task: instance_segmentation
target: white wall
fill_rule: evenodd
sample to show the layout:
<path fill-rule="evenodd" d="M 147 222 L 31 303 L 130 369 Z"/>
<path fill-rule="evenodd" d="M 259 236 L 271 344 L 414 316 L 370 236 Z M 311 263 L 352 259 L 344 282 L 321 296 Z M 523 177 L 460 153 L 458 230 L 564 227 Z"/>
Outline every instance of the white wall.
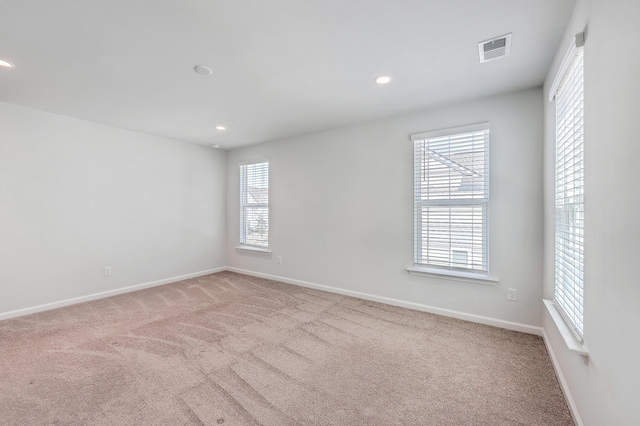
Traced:
<path fill-rule="evenodd" d="M 419 304 L 533 326 L 541 326 L 542 236 L 542 89 L 533 89 L 502 96 L 427 110 L 394 118 L 306 136 L 234 150 L 228 153 L 227 260 L 230 267 Z M 409 275 L 405 269 L 413 264 L 413 144 L 408 140 L 411 133 L 483 122 L 491 122 L 491 141 L 490 262 L 491 274 L 501 278 L 497 285 L 491 286 Z M 271 257 L 238 252 L 239 203 L 238 162 L 266 157 L 270 159 L 271 231 L 270 243 L 273 253 Z M 508 302 L 506 296 L 508 286 L 518 290 L 518 302 Z M 277 264 L 277 256 L 282 256 L 283 264 Z"/>
<path fill-rule="evenodd" d="M 640 155 L 640 125 L 638 101 L 640 97 L 640 64 L 638 42 L 640 38 L 640 2 L 624 0 L 579 0 L 554 63 L 546 79 L 545 96 L 572 37 L 586 28 L 585 61 L 585 278 L 584 341 L 589 353 L 588 361 L 567 350 L 548 314 L 544 313 L 544 328 L 551 350 L 584 425 L 640 425 L 640 331 L 640 283 L 637 266 L 640 255 L 640 227 L 638 217 L 640 210 L 640 176 L 638 172 Z M 544 297 L 553 298 L 553 253 L 554 201 L 553 197 L 554 105 L 545 100 L 545 256 Z"/>
<path fill-rule="evenodd" d="M 0 316 L 42 305 L 225 266 L 225 153 L 204 147 L 160 138 L 43 112 L 0 103 Z M 114 268 L 112 277 L 102 276 L 105 265 Z"/>

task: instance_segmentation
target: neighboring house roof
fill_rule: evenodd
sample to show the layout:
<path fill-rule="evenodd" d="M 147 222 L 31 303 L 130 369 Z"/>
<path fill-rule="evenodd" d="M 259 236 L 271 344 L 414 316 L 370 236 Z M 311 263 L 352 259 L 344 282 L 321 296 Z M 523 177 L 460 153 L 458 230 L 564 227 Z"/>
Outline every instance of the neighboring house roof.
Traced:
<path fill-rule="evenodd" d="M 247 189 L 250 199 L 248 200 L 250 204 L 268 204 L 268 188 L 254 187 L 249 186 Z"/>

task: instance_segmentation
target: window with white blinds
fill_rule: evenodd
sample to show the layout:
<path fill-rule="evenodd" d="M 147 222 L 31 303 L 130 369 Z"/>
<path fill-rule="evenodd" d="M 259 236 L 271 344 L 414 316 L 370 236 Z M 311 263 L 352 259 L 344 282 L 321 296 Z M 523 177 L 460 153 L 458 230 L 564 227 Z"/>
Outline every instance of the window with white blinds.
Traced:
<path fill-rule="evenodd" d="M 240 244 L 262 248 L 267 248 L 269 244 L 269 164 L 266 160 L 260 162 L 240 164 Z"/>
<path fill-rule="evenodd" d="M 581 342 L 583 333 L 584 261 L 584 141 L 583 135 L 584 125 L 583 112 L 584 108 L 583 93 L 583 48 L 571 48 L 568 66 L 555 94 L 556 110 L 555 198 L 555 305 Z"/>
<path fill-rule="evenodd" d="M 415 210 L 414 233 L 414 262 L 415 266 L 488 275 L 488 214 L 489 192 L 489 123 L 418 134 L 411 137 L 414 142 L 414 200 Z"/>

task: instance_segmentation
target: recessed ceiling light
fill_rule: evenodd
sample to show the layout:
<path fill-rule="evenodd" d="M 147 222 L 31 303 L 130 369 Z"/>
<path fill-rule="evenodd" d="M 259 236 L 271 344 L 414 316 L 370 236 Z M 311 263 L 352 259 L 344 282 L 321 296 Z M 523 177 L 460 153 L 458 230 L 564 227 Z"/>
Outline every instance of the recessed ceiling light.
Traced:
<path fill-rule="evenodd" d="M 226 127 L 219 125 L 215 127 L 217 130 L 223 131 L 226 130 Z"/>
<path fill-rule="evenodd" d="M 218 144 L 212 144 L 212 148 L 217 149 L 221 148 L 220 147 L 220 145 Z"/>
<path fill-rule="evenodd" d="M 211 75 L 213 72 L 213 70 L 209 67 L 202 65 L 198 65 L 194 67 L 194 69 L 198 74 L 205 75 Z"/>
<path fill-rule="evenodd" d="M 386 84 L 390 82 L 391 81 L 391 77 L 387 76 L 379 76 L 374 79 L 375 83 L 380 84 Z"/>
<path fill-rule="evenodd" d="M 14 66 L 13 64 L 7 61 L 3 60 L 0 59 L 0 66 L 9 68 L 13 68 Z"/>

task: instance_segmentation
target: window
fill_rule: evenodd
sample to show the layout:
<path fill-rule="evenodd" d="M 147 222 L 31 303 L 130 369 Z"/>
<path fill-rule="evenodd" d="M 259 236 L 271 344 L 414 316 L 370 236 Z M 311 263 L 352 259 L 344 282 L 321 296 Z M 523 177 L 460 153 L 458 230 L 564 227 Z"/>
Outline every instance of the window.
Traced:
<path fill-rule="evenodd" d="M 454 250 L 456 249 L 452 250 L 452 266 L 459 268 L 466 268 L 468 267 L 468 263 L 469 253 L 467 250 Z"/>
<path fill-rule="evenodd" d="M 584 193 L 583 94 L 584 90 L 583 77 L 583 52 L 581 47 L 572 46 L 567 56 L 554 86 L 558 90 L 552 90 L 556 104 L 555 192 L 555 285 L 554 300 L 556 306 L 580 342 L 583 334 L 584 258 Z M 578 35 L 576 44 L 581 46 L 582 36 Z"/>
<path fill-rule="evenodd" d="M 414 143 L 414 203 L 415 207 L 414 238 L 414 262 L 416 266 L 431 269 L 454 271 L 488 275 L 488 214 L 489 192 L 489 123 L 412 135 Z"/>
<path fill-rule="evenodd" d="M 253 246 L 259 248 L 268 248 L 269 240 L 269 163 L 265 161 L 259 162 L 240 164 L 240 244 L 248 246 Z"/>

